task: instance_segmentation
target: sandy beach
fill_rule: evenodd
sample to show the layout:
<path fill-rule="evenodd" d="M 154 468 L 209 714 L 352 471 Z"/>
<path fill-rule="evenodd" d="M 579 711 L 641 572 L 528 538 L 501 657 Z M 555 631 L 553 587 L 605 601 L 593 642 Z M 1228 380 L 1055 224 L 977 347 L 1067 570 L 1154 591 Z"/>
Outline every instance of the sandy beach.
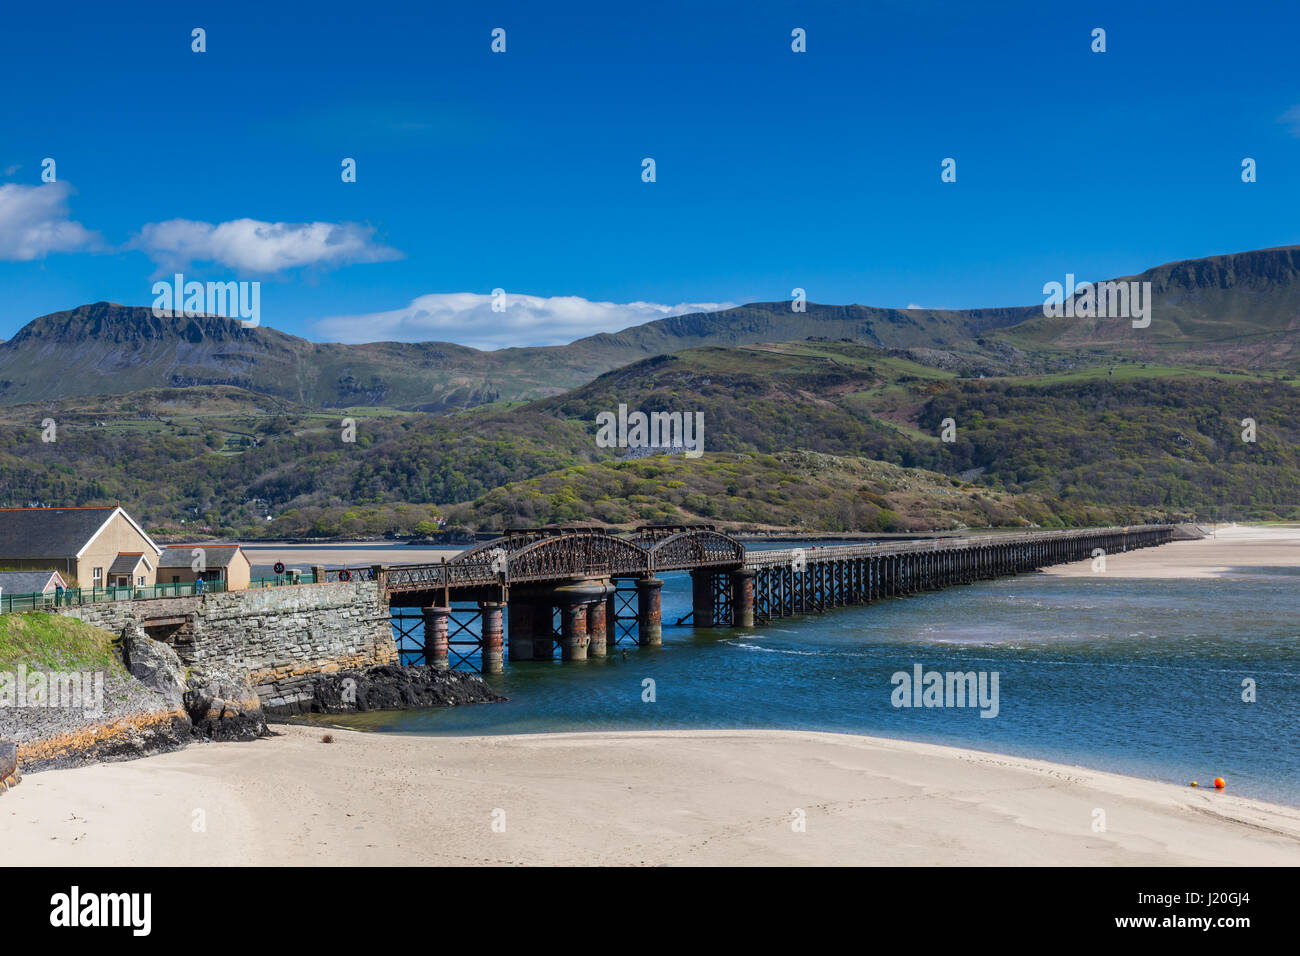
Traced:
<path fill-rule="evenodd" d="M 1094 571 L 1090 560 L 1047 568 L 1044 573 L 1061 576 L 1181 579 L 1222 577 L 1246 573 L 1257 567 L 1300 567 L 1300 526 L 1261 526 L 1218 525 L 1210 536 L 1199 540 L 1175 541 L 1159 547 L 1124 553 L 1107 555 L 1105 572 Z"/>
<path fill-rule="evenodd" d="M 0 800 L 0 837 L 7 865 L 180 865 L 731 864 L 1074 865 L 1239 864 L 1300 864 L 1300 812 L 1205 789 L 1184 788 L 1040 762 L 908 742 L 816 733 L 763 731 L 698 731 L 438 738 L 335 731 L 330 745 L 314 727 L 280 726 L 281 736 L 252 744 L 209 744 L 135 761 L 34 774 Z M 1093 829 L 1104 812 L 1104 832 Z"/>

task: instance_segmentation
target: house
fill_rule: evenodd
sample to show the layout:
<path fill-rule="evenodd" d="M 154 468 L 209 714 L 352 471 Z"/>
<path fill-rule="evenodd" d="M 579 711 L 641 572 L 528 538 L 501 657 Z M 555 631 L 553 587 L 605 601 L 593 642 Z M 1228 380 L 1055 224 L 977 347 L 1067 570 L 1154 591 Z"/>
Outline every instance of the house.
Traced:
<path fill-rule="evenodd" d="M 249 587 L 251 576 L 251 563 L 238 545 L 218 545 L 214 546 L 170 546 L 164 549 L 159 559 L 157 580 L 159 584 L 191 583 L 200 577 L 207 582 L 223 582 L 226 590 L 243 589 Z"/>
<path fill-rule="evenodd" d="M 53 595 L 58 589 L 67 587 L 64 579 L 56 570 L 35 570 L 31 571 L 0 571 L 0 594 L 10 596 L 32 594 Z"/>
<path fill-rule="evenodd" d="M 159 557 L 163 551 L 122 508 L 93 506 L 56 508 L 0 508 L 0 567 L 9 570 L 57 570 L 67 586 L 85 588 L 127 584 L 141 587 L 155 585 Z"/>

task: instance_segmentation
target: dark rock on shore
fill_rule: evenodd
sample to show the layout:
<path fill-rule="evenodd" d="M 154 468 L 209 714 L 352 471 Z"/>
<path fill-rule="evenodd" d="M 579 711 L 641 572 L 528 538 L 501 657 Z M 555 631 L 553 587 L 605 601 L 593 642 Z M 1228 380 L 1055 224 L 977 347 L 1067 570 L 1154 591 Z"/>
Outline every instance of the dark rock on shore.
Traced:
<path fill-rule="evenodd" d="M 272 710 L 277 715 L 291 715 L 305 713 L 344 713 L 361 711 L 411 709 L 462 705 L 503 701 L 479 675 L 460 671 L 414 666 L 380 665 L 362 670 L 352 670 L 320 675 L 313 680 L 311 700 Z"/>
<path fill-rule="evenodd" d="M 23 768 L 28 772 L 84 766 L 99 762 L 133 759 L 181 749 L 191 742 L 191 723 L 184 711 L 161 711 L 128 714 L 111 721 L 89 723 L 74 731 L 60 733 L 23 743 Z"/>
<path fill-rule="evenodd" d="M 167 644 L 149 638 L 138 624 L 129 624 L 122 631 L 122 659 L 129 672 L 145 686 L 157 691 L 174 707 L 180 706 L 186 687 L 186 678 L 184 669 L 173 648 Z"/>
<path fill-rule="evenodd" d="M 0 794 L 21 782 L 21 776 L 17 763 L 17 744 L 8 741 L 0 740 Z"/>
<path fill-rule="evenodd" d="M 124 664 L 132 675 L 145 686 L 162 695 L 173 708 L 183 708 L 190 719 L 193 736 L 216 741 L 246 741 L 270 735 L 259 698 L 247 681 L 238 675 L 211 669 L 193 669 L 188 675 L 173 648 L 168 644 L 149 638 L 138 624 L 130 624 L 122 632 L 122 655 Z"/>
<path fill-rule="evenodd" d="M 190 675 L 187 688 L 183 695 L 184 707 L 190 718 L 195 736 L 215 741 L 248 741 L 271 735 L 259 697 L 243 677 L 215 670 L 193 670 Z"/>

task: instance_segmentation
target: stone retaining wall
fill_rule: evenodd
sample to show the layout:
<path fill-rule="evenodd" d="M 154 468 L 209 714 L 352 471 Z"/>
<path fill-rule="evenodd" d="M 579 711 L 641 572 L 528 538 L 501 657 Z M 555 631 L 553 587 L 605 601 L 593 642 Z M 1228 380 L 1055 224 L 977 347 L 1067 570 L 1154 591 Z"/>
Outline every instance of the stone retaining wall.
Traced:
<path fill-rule="evenodd" d="M 310 698 L 311 677 L 318 674 L 398 662 L 387 605 L 380 603 L 376 582 L 359 581 L 241 590 L 192 597 L 106 602 L 57 609 L 61 613 L 118 633 L 129 623 L 138 623 L 151 635 L 172 644 L 183 665 L 210 667 L 233 671 L 247 678 L 266 707 L 281 707 Z"/>

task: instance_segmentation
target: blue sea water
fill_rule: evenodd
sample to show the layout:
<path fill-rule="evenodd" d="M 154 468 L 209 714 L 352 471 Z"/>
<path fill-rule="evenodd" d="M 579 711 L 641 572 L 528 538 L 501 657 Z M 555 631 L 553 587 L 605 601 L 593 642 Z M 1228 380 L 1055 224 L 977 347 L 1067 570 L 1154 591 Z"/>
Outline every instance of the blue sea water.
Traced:
<path fill-rule="evenodd" d="M 1300 806 L 1300 568 L 1253 568 L 1220 579 L 1154 580 L 1026 575 L 779 621 L 752 631 L 700 630 L 671 624 L 691 609 L 688 575 L 665 574 L 662 648 L 621 647 L 605 660 L 507 663 L 505 674 L 488 678 L 508 703 L 447 709 L 334 716 L 328 722 L 358 729 L 417 734 L 480 734 L 680 728 L 783 728 L 888 736 L 1032 757 L 1181 784 L 1224 776 L 1234 793 Z M 891 703 L 892 675 L 920 664 L 927 670 L 998 672 L 1000 713 L 993 719 L 981 718 L 978 708 L 898 708 Z M 1243 680 L 1255 681 L 1257 701 L 1243 702 Z M 646 678 L 654 680 L 655 702 L 642 700 Z"/>

